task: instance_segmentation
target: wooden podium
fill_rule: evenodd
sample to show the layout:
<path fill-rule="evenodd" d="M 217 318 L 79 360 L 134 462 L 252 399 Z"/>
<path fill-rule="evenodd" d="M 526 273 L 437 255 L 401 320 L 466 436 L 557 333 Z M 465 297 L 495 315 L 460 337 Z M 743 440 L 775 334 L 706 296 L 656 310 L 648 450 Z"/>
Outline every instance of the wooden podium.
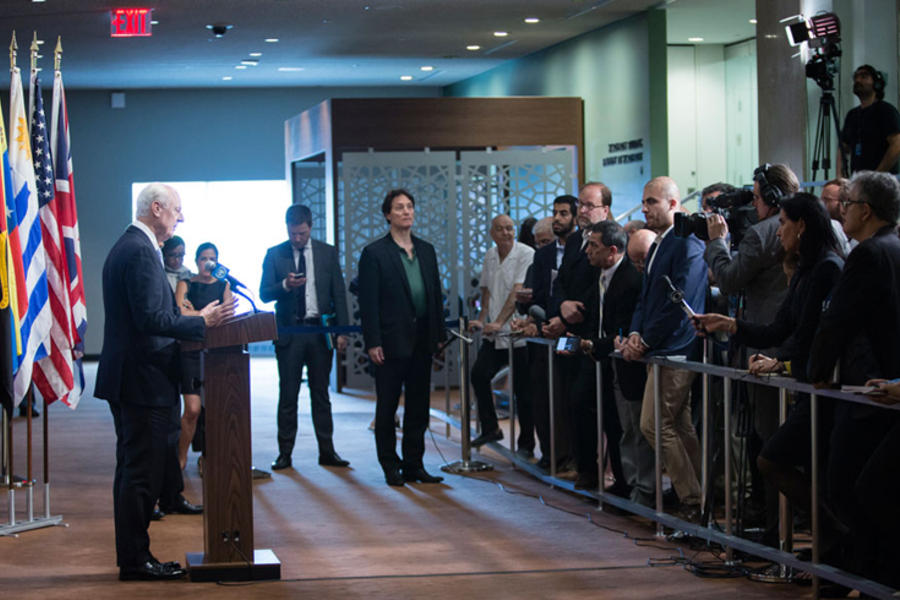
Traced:
<path fill-rule="evenodd" d="M 275 339 L 278 333 L 273 312 L 240 315 L 228 323 L 208 329 L 204 341 L 182 344 L 183 350 L 204 350 L 204 379 L 206 422 L 205 461 L 203 477 L 204 529 L 204 552 L 186 553 L 186 563 L 191 581 L 231 581 L 280 579 L 280 562 L 271 550 L 254 548 L 250 410 L 249 354 L 243 348 L 248 343 Z"/>

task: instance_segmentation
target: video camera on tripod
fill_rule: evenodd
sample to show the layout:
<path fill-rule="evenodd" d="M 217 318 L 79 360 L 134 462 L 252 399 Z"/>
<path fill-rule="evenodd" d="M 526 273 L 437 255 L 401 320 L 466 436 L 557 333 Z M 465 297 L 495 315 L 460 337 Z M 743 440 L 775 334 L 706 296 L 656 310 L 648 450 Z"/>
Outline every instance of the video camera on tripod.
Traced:
<path fill-rule="evenodd" d="M 840 124 L 833 95 L 835 75 L 838 71 L 837 60 L 842 54 L 840 43 L 840 21 L 835 13 L 824 12 L 807 19 L 800 15 L 783 19 L 782 22 L 796 21 L 785 26 L 790 46 L 798 46 L 806 43 L 811 51 L 812 55 L 805 65 L 806 76 L 815 81 L 822 91 L 818 115 L 812 163 L 812 179 L 815 181 L 820 164 L 827 180 L 831 166 L 830 153 L 831 146 L 829 120 L 832 120 L 838 141 L 838 150 L 841 154 L 841 158 L 845 159 L 840 143 Z M 847 164 L 846 160 L 842 160 L 843 164 Z"/>
<path fill-rule="evenodd" d="M 749 227 L 758 222 L 756 210 L 752 205 L 753 195 L 750 190 L 737 190 L 732 192 L 723 193 L 706 200 L 707 205 L 712 209 L 710 213 L 722 215 L 725 219 L 732 236 L 733 247 L 737 247 Z M 674 224 L 673 233 L 679 237 L 687 237 L 692 234 L 704 242 L 709 240 L 707 224 L 708 213 L 699 212 L 688 215 L 679 212 L 674 215 Z"/>

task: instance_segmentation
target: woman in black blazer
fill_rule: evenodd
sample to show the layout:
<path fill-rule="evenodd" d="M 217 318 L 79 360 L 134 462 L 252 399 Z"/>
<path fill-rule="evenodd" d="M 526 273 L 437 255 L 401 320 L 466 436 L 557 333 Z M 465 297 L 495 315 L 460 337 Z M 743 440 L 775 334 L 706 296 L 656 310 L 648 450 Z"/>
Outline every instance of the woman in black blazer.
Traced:
<path fill-rule="evenodd" d="M 375 435 L 378 457 L 388 485 L 401 486 L 406 482 L 438 483 L 443 479 L 427 473 L 423 466 L 424 434 L 428 424 L 432 356 L 443 338 L 441 288 L 434 246 L 411 234 L 415 212 L 415 200 L 409 192 L 399 189 L 389 191 L 382 205 L 382 212 L 390 225 L 389 234 L 365 247 L 359 259 L 359 302 L 365 348 L 374 366 L 376 385 Z M 402 388 L 406 388 L 403 426 L 402 459 L 397 455 L 394 419 Z"/>

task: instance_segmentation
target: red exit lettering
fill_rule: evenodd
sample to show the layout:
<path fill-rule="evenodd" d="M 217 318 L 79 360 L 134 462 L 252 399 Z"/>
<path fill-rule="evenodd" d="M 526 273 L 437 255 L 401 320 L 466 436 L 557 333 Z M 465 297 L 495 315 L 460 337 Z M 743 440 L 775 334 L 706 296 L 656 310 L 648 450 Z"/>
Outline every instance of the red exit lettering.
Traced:
<path fill-rule="evenodd" d="M 146 37 L 152 35 L 151 16 L 152 9 L 148 8 L 120 8 L 110 10 L 111 22 L 111 37 Z"/>

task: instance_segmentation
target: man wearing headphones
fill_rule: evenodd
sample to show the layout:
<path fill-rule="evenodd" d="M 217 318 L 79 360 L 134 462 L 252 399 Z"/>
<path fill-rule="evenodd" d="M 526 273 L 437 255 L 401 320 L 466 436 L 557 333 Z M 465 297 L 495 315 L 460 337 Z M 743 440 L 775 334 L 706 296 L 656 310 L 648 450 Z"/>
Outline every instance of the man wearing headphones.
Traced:
<path fill-rule="evenodd" d="M 719 214 L 710 214 L 707 219 L 709 240 L 706 244 L 705 259 L 723 294 L 740 296 L 743 301 L 739 303 L 742 318 L 751 322 L 767 323 L 777 311 L 787 293 L 787 281 L 782 270 L 783 248 L 776 234 L 779 227 L 780 200 L 799 191 L 799 181 L 794 172 L 786 165 L 765 163 L 754 171 L 753 202 L 759 221 L 749 228 L 733 256 L 726 240 L 728 229 L 725 219 Z M 762 386 L 748 385 L 748 396 L 754 404 L 754 426 L 762 444 L 778 429 L 778 413 L 777 390 Z M 764 483 L 756 475 L 753 498 L 758 509 L 765 500 L 767 528 L 776 533 L 777 515 L 777 490 L 766 488 L 765 498 L 760 492 Z M 771 350 L 745 348 L 736 367 L 746 368 L 747 358 L 757 353 L 771 355 Z M 755 473 L 756 456 L 750 456 L 750 463 Z"/>
<path fill-rule="evenodd" d="M 853 93 L 860 99 L 860 105 L 850 110 L 847 114 L 841 136 L 842 149 L 849 155 L 850 172 L 854 173 L 866 170 L 890 172 L 894 174 L 898 174 L 898 157 L 900 157 L 900 114 L 894 106 L 884 101 L 886 83 L 884 74 L 870 65 L 866 64 L 857 68 L 853 76 Z M 848 175 L 841 162 L 839 153 L 838 168 L 838 177 Z"/>

